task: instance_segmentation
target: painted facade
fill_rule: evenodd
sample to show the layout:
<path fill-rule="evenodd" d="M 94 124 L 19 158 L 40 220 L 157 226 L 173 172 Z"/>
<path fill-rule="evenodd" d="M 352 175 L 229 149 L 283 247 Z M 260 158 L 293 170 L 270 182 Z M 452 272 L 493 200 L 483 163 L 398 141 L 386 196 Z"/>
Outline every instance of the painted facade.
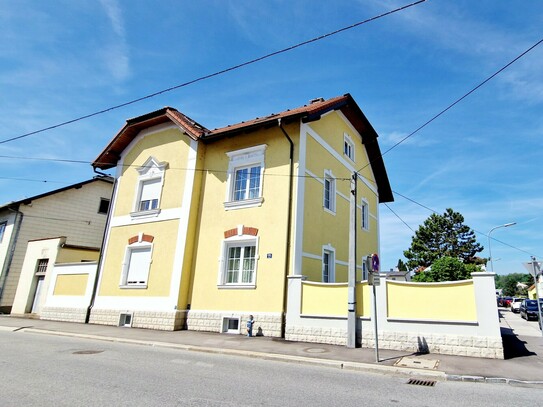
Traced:
<path fill-rule="evenodd" d="M 139 327 L 169 330 L 185 328 L 196 330 L 243 333 L 245 320 L 250 313 L 256 317 L 255 331 L 266 336 L 284 336 L 288 276 L 303 275 L 313 281 L 331 283 L 347 281 L 350 183 L 351 175 L 358 170 L 357 219 L 357 280 L 365 279 L 363 256 L 379 252 L 379 204 L 393 199 L 374 130 L 349 94 L 328 100 L 318 99 L 303 107 L 210 131 L 171 107 L 129 120 L 92 164 L 102 170 L 117 169 L 111 215 L 103 246 L 95 294 L 91 300 L 90 322 Z"/>
<path fill-rule="evenodd" d="M 8 203 L 0 206 L 0 312 L 11 312 L 23 267 L 26 260 L 27 248 L 30 241 L 52 238 L 65 237 L 66 244 L 99 250 L 103 238 L 113 183 L 109 177 L 98 176 L 92 179 L 39 195 Z M 38 267 L 37 263 L 27 267 L 34 269 Z M 34 296 L 33 292 L 28 292 L 28 296 Z M 28 298 L 20 301 L 25 303 Z"/>

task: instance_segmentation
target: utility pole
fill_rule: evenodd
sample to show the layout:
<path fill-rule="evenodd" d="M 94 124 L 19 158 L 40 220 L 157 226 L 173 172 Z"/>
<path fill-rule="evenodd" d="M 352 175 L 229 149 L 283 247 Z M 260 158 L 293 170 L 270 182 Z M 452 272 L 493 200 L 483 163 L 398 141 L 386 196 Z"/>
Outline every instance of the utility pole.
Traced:
<path fill-rule="evenodd" d="M 357 189 L 357 179 L 358 175 L 356 171 L 352 175 L 351 179 L 350 210 L 349 244 L 349 256 L 348 279 L 348 299 L 347 344 L 347 348 L 355 348 L 356 346 L 356 291 L 356 253 L 357 241 L 356 237 L 357 233 L 356 211 Z"/>

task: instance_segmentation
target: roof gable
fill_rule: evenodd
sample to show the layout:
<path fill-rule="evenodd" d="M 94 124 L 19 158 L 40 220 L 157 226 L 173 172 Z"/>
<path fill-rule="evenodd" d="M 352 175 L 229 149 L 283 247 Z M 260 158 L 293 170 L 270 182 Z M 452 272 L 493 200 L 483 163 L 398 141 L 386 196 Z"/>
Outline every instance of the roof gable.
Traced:
<path fill-rule="evenodd" d="M 276 126 L 280 123 L 309 122 L 318 120 L 326 113 L 336 110 L 340 110 L 362 137 L 362 141 L 367 151 L 371 167 L 377 182 L 379 194 L 379 202 L 393 202 L 393 196 L 381 153 L 377 140 L 378 135 L 350 94 L 346 94 L 326 100 L 319 98 L 313 100 L 307 105 L 262 117 L 216 129 L 209 130 L 173 108 L 168 107 L 128 120 L 124 126 L 94 161 L 92 166 L 103 170 L 115 167 L 123 151 L 142 129 L 170 121 L 182 128 L 186 134 L 193 139 L 208 143 L 226 137 L 232 137 L 240 134 L 253 132 L 263 128 Z"/>
<path fill-rule="evenodd" d="M 207 129 L 175 109 L 170 107 L 166 107 L 161 109 L 132 119 L 128 119 L 122 129 L 117 133 L 106 147 L 98 156 L 91 165 L 95 168 L 99 168 L 103 170 L 115 167 L 123 151 L 138 134 L 142 130 L 157 125 L 170 122 L 182 128 L 186 135 L 195 140 L 199 138 L 208 131 Z"/>

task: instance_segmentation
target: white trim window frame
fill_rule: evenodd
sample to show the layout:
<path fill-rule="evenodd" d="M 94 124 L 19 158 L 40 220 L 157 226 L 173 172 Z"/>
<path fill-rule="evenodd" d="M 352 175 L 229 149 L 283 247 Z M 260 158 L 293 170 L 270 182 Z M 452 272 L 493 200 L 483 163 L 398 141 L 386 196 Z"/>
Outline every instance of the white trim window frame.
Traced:
<path fill-rule="evenodd" d="M 361 281 L 365 281 L 368 280 L 368 272 L 367 265 L 365 260 L 366 256 L 363 256 L 362 259 L 362 270 Z"/>
<path fill-rule="evenodd" d="M 346 157 L 351 161 L 354 163 L 355 161 L 355 145 L 353 139 L 346 133 L 344 133 L 344 147 L 343 152 Z"/>
<path fill-rule="evenodd" d="M 323 180 L 323 207 L 325 211 L 335 214 L 336 210 L 336 180 L 331 170 L 325 170 Z"/>
<path fill-rule="evenodd" d="M 362 198 L 361 203 L 361 228 L 366 231 L 369 231 L 369 201 L 364 198 Z"/>
<path fill-rule="evenodd" d="M 135 243 L 126 247 L 124 261 L 122 265 L 122 269 L 120 285 L 121 288 L 147 288 L 152 258 L 153 245 L 146 242 L 139 243 Z"/>
<path fill-rule="evenodd" d="M 256 288 L 256 281 L 257 267 L 259 258 L 258 251 L 258 237 L 246 235 L 242 235 L 225 239 L 222 244 L 221 257 L 219 260 L 219 273 L 218 286 L 224 288 Z"/>
<path fill-rule="evenodd" d="M 263 202 L 263 178 L 265 166 L 265 151 L 268 146 L 264 144 L 244 149 L 228 152 L 226 154 L 229 158 L 226 196 L 224 204 L 224 208 L 228 210 L 252 207 L 261 206 Z"/>
<path fill-rule="evenodd" d="M 2 242 L 5 232 L 7 225 L 7 221 L 3 221 L 1 222 L 0 223 L 0 243 Z"/>
<path fill-rule="evenodd" d="M 151 156 L 142 166 L 136 169 L 139 174 L 138 181 L 136 185 L 135 198 L 133 210 L 130 215 L 134 218 L 153 216 L 157 216 L 160 212 L 160 202 L 164 181 L 165 171 L 168 165 L 168 162 L 160 162 Z"/>
<path fill-rule="evenodd" d="M 322 249 L 322 283 L 335 283 L 335 249 L 330 245 L 325 245 Z"/>

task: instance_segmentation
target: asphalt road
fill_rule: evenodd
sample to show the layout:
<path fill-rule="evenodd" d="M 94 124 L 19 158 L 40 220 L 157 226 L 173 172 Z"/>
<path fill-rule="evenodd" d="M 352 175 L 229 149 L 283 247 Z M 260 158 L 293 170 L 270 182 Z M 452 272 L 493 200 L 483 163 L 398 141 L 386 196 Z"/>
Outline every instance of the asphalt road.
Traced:
<path fill-rule="evenodd" d="M 510 405 L 530 405 L 543 398 L 543 389 L 529 389 L 501 384 L 438 381 L 434 386 L 422 386 L 431 383 L 408 384 L 406 378 L 340 370 L 322 367 L 209 354 L 157 347 L 117 343 L 76 338 L 45 335 L 20 331 L 16 332 L 0 331 L 0 367 L 3 374 L 0 384 L 0 403 L 1 407 L 18 406 L 282 406 L 436 406 L 445 407 L 463 405 L 487 406 Z"/>

